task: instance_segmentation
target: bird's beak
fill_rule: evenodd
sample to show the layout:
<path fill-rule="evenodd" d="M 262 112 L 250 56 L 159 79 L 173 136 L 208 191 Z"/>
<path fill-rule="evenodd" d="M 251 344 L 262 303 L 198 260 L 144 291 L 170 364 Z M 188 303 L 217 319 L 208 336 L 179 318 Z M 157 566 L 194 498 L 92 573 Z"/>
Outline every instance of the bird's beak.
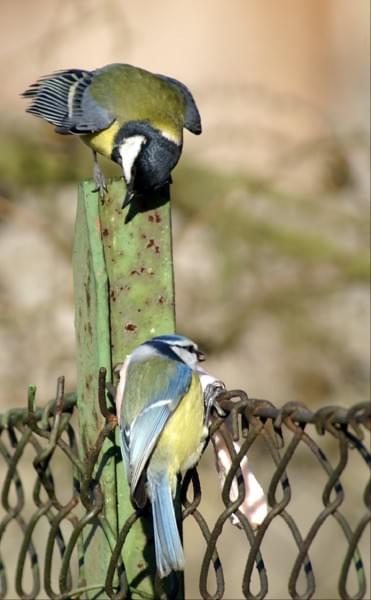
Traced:
<path fill-rule="evenodd" d="M 203 352 L 199 350 L 197 352 L 197 358 L 199 362 L 201 362 L 205 360 L 206 358 L 206 354 Z"/>
<path fill-rule="evenodd" d="M 127 191 L 127 192 L 123 201 L 122 208 L 123 209 L 127 207 L 130 203 L 132 200 L 134 196 L 134 193 L 131 191 Z"/>

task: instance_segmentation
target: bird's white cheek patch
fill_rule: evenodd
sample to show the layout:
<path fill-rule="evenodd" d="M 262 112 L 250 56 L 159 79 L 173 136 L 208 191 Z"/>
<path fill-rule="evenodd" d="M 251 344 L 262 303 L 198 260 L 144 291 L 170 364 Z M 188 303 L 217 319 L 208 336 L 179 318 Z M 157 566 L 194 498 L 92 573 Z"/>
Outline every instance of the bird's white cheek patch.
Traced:
<path fill-rule="evenodd" d="M 120 153 L 123 171 L 126 182 L 127 184 L 131 181 L 133 165 L 146 141 L 145 136 L 140 135 L 136 135 L 125 139 L 119 149 L 119 153 Z"/>

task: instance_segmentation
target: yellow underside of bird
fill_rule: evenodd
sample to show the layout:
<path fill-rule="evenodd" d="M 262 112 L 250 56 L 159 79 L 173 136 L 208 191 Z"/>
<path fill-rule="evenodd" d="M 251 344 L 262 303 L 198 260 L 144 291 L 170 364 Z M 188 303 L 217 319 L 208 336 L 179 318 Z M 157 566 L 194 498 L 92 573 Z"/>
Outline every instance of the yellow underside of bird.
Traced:
<path fill-rule="evenodd" d="M 156 469 L 157 464 L 163 465 L 167 464 L 169 468 L 169 476 L 173 495 L 175 494 L 176 484 L 176 476 L 178 472 L 183 473 L 196 464 L 200 456 L 207 433 L 207 429 L 204 425 L 204 404 L 201 386 L 198 376 L 194 374 L 190 388 L 167 423 L 159 439 L 150 461 L 150 468 Z"/>
<path fill-rule="evenodd" d="M 110 159 L 113 150 L 115 137 L 122 125 L 118 121 L 114 121 L 108 128 L 100 132 L 83 135 L 81 137 L 84 142 L 94 151 Z M 162 127 L 161 124 L 159 130 L 163 136 L 178 145 L 182 143 L 182 132 L 175 127 L 172 127 L 165 123 Z"/>
<path fill-rule="evenodd" d="M 116 135 L 120 128 L 118 121 L 114 121 L 108 128 L 98 132 L 81 136 L 81 139 L 94 151 L 106 157 L 107 158 L 111 158 L 112 151 L 114 146 L 114 140 Z"/>

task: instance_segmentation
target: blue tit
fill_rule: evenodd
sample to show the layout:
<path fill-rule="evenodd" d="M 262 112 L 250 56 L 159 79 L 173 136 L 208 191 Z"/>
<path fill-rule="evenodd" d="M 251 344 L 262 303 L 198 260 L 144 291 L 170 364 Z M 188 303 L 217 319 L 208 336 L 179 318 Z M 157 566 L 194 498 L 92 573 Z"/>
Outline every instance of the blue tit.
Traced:
<path fill-rule="evenodd" d="M 148 496 L 152 506 L 154 537 L 157 570 L 161 578 L 167 576 L 172 570 L 184 570 L 184 554 L 177 525 L 173 501 L 176 491 L 178 473 L 183 474 L 197 463 L 203 449 L 208 431 L 205 422 L 205 412 L 202 388 L 197 371 L 198 362 L 206 357 L 190 339 L 176 335 L 163 335 L 151 339 L 139 346 L 127 357 L 120 370 L 120 378 L 116 395 L 116 406 L 121 435 L 121 448 L 132 497 L 136 505 L 143 506 Z"/>
<path fill-rule="evenodd" d="M 161 189 L 171 181 L 171 172 L 180 158 L 183 142 L 183 127 L 195 134 L 201 134 L 201 122 L 199 112 L 192 95 L 186 86 L 175 79 L 126 64 L 111 64 L 92 71 L 77 69 L 64 70 L 41 78 L 28 88 L 21 96 L 33 100 L 26 111 L 54 124 L 58 133 L 80 135 L 85 143 L 92 149 L 94 157 L 94 178 L 98 189 L 102 194 L 106 189 L 105 180 L 97 162 L 97 152 L 117 163 L 122 169 L 127 191 L 123 206 L 129 204 L 135 195 L 143 195 L 149 190 Z"/>

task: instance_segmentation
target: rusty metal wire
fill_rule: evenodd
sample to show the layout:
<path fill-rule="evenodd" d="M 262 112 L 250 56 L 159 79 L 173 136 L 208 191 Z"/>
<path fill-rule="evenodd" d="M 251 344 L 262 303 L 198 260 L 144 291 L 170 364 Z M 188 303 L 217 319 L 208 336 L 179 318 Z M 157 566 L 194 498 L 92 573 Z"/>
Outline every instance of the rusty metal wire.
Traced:
<path fill-rule="evenodd" d="M 199 477 L 195 468 L 184 477 L 181 493 L 184 520 L 193 518 L 206 544 L 198 581 L 201 598 L 216 600 L 225 597 L 225 571 L 221 560 L 222 534 L 233 512 L 238 518 L 244 541 L 239 552 L 243 552 L 245 563 L 241 584 L 241 597 L 262 600 L 268 593 L 269 569 L 264 564 L 264 544 L 266 539 L 268 544 L 272 521 L 281 519 L 287 527 L 298 550 L 287 581 L 288 593 L 292 598 L 310 598 L 319 593 L 311 556 L 318 533 L 329 519 L 335 520 L 346 542 L 346 552 L 338 575 L 338 590 L 332 590 L 332 597 L 356 600 L 365 598 L 367 587 L 365 568 L 358 548 L 371 520 L 371 490 L 368 475 L 365 476 L 364 505 L 357 507 L 358 522 L 351 526 L 342 506 L 346 495 L 340 479 L 349 464 L 349 456 L 358 455 L 367 469 L 371 461 L 364 439 L 366 430 L 371 428 L 371 412 L 369 403 L 355 405 L 349 409 L 332 406 L 312 412 L 299 403 L 289 402 L 279 409 L 266 400 L 251 399 L 243 391 L 219 391 L 218 402 L 221 410 L 212 414 L 211 434 L 219 430 L 233 460 L 221 493 L 224 508 L 211 527 L 201 511 L 202 490 Z M 0 417 L 0 451 L 6 475 L 2 478 L 2 512 L 0 521 L 0 598 L 36 599 L 40 595 L 59 600 L 84 597 L 84 592 L 94 591 L 86 586 L 83 569 L 78 567 L 83 563 L 82 529 L 94 520 L 109 537 L 103 509 L 103 492 L 97 483 L 92 486 L 93 472 L 100 460 L 101 445 L 116 425 L 116 416 L 106 407 L 105 372 L 99 371 L 99 403 L 106 423 L 100 432 L 86 462 L 80 460 L 76 428 L 72 423 L 76 402 L 75 394 L 64 395 L 64 378 L 58 380 L 56 398 L 43 409 L 35 408 L 35 387 L 29 387 L 28 409 L 13 409 Z M 322 494 L 322 507 L 306 533 L 289 510 L 292 496 L 291 477 L 287 473 L 299 447 L 305 446 L 327 478 Z M 245 516 L 239 509 L 245 494 L 239 463 L 258 441 L 263 444 L 274 470 L 267 491 L 269 512 L 259 528 L 254 530 Z M 124 525 L 116 540 L 110 540 L 113 549 L 105 581 L 96 593 L 105 592 L 111 598 L 127 598 L 128 592 L 125 570 L 121 562 L 121 551 L 132 525 L 140 517 L 140 512 L 134 512 Z M 64 456 L 71 470 L 64 477 L 68 482 L 63 484 L 63 499 L 58 495 L 58 457 Z M 329 461 L 317 440 L 331 438 L 336 441 L 337 459 Z M 9 535 L 6 534 L 18 528 L 18 537 L 12 533 L 13 554 L 16 552 L 16 572 L 11 574 L 7 567 Z M 355 570 L 358 588 L 352 593 L 348 589 L 351 570 Z M 238 498 L 231 501 L 231 486 L 236 477 L 238 483 Z M 32 478 L 29 466 L 23 464 L 27 452 L 32 451 Z M 259 588 L 255 593 L 251 590 L 254 570 L 259 581 Z M 298 577 L 304 577 L 305 589 L 299 590 Z M 233 442 L 239 440 L 242 448 L 237 453 Z M 115 574 L 120 573 L 119 585 Z"/>

